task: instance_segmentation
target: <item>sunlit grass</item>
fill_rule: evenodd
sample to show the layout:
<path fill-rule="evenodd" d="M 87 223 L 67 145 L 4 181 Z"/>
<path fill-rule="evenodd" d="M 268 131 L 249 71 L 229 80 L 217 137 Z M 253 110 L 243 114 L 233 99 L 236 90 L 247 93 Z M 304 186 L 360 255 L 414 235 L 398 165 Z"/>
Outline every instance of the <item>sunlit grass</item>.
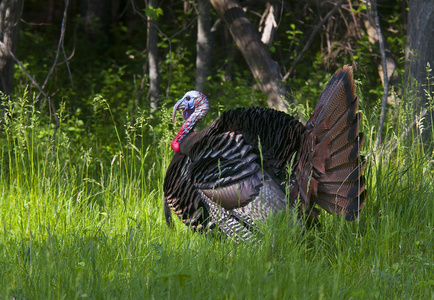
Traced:
<path fill-rule="evenodd" d="M 77 150 L 70 143 L 66 132 L 61 126 L 53 145 L 41 131 L 44 126 L 36 109 L 29 104 L 29 95 L 24 94 L 22 98 L 9 103 L 4 113 L 5 123 L 1 138 L 0 203 L 0 299 L 91 298 L 188 299 L 225 298 L 229 299 L 317 299 L 330 298 L 343 299 L 402 298 L 429 299 L 434 297 L 433 205 L 434 201 L 434 186 L 433 156 L 415 143 L 400 142 L 396 151 L 381 156 L 379 161 L 367 150 L 368 164 L 366 171 L 368 197 L 359 222 L 350 223 L 323 212 L 320 217 L 321 226 L 310 230 L 295 225 L 292 214 L 280 213 L 261 226 L 262 242 L 255 244 L 238 244 L 231 240 L 214 235 L 207 236 L 194 233 L 176 220 L 173 230 L 166 227 L 162 206 L 164 173 L 171 159 L 169 118 L 164 119 L 156 130 L 151 130 L 145 118 L 125 126 L 125 139 L 119 134 L 115 153 L 108 161 L 98 157 L 98 146 Z M 363 130 L 368 134 L 375 125 L 367 118 Z M 151 144 L 141 137 L 158 132 Z M 372 140 L 369 135 L 364 149 L 372 149 Z M 396 130 L 390 125 L 389 132 Z"/>

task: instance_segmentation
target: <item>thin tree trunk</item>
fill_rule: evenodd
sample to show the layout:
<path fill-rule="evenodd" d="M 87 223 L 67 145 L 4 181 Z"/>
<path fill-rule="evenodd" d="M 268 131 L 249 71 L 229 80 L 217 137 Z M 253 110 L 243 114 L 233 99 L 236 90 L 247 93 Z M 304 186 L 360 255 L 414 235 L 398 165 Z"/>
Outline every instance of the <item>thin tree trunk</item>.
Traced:
<path fill-rule="evenodd" d="M 268 95 L 267 103 L 272 108 L 284 111 L 287 111 L 287 106 L 283 98 L 287 92 L 281 82 L 282 76 L 280 72 L 278 64 L 271 58 L 271 54 L 261 40 L 257 31 L 250 22 L 238 1 L 234 0 L 211 0 L 211 3 L 221 18 L 225 21 L 234 40 L 246 61 L 261 90 Z"/>
<path fill-rule="evenodd" d="M 381 141 L 382 131 L 386 114 L 386 107 L 388 91 L 389 84 L 388 77 L 389 79 L 387 64 L 384 38 L 381 31 L 380 23 L 378 14 L 376 1 L 374 0 L 371 5 L 370 11 L 375 20 L 375 25 L 377 33 L 380 49 L 382 66 L 383 76 L 382 76 L 384 84 L 383 96 L 382 101 L 382 106 L 380 118 L 379 128 L 377 133 L 377 137 L 374 150 L 376 150 L 380 147 Z M 380 154 L 378 151 L 377 156 L 378 158 Z"/>
<path fill-rule="evenodd" d="M 148 27 L 147 34 L 147 44 L 148 58 L 149 68 L 150 86 L 149 95 L 150 101 L 151 111 L 155 111 L 158 107 L 158 101 L 160 92 L 159 87 L 160 77 L 159 79 L 158 64 L 158 33 L 155 20 L 148 15 L 147 26 Z M 149 0 L 148 7 L 157 8 L 158 4 L 158 0 Z"/>
<path fill-rule="evenodd" d="M 406 52 L 406 62 L 405 79 L 407 87 L 416 92 L 420 98 L 420 102 L 424 102 L 424 95 L 422 83 L 426 83 L 426 70 L 427 62 L 429 62 L 433 68 L 434 50 L 433 44 L 434 30 L 434 1 L 430 0 L 413 0 L 409 2 L 408 28 Z"/>
<path fill-rule="evenodd" d="M 19 33 L 19 26 L 18 26 L 22 11 L 23 5 L 23 0 L 2 0 L 0 4 L 0 40 L 8 50 L 15 52 Z M 0 51 L 0 89 L 3 93 L 8 94 L 12 93 L 13 86 L 14 62 L 8 51 Z"/>
<path fill-rule="evenodd" d="M 222 35 L 221 41 L 225 46 L 226 58 L 228 63 L 225 63 L 224 72 L 224 76 L 223 80 L 226 82 L 232 81 L 233 79 L 234 74 L 233 67 L 233 63 L 235 59 L 236 49 L 233 39 L 227 27 L 225 27 L 224 30 L 223 37 Z"/>
<path fill-rule="evenodd" d="M 85 30 L 86 36 L 90 42 L 94 42 L 98 41 L 98 44 L 94 46 L 101 46 L 101 48 L 105 48 L 110 38 L 110 29 L 112 13 L 111 8 L 111 1 L 91 0 L 86 0 L 82 2 L 82 9 L 84 14 L 85 26 Z M 106 43 L 100 43 L 102 39 Z"/>
<path fill-rule="evenodd" d="M 375 17 L 372 9 L 366 10 L 366 17 L 364 17 L 363 21 L 368 37 L 370 43 L 379 45 L 380 41 L 380 38 L 376 29 L 375 22 Z M 396 63 L 388 46 L 386 40 L 384 40 L 384 44 L 386 57 L 387 73 L 388 78 L 389 82 L 397 84 L 399 81 L 399 76 L 396 72 Z M 377 63 L 378 72 L 383 85 L 384 87 L 384 79 L 383 64 L 381 60 L 378 60 Z"/>
<path fill-rule="evenodd" d="M 196 68 L 196 84 L 195 86 L 196 90 L 203 91 L 206 80 L 209 73 L 211 60 L 211 50 L 212 44 L 211 37 L 211 23 L 210 4 L 209 0 L 198 0 L 198 29 L 197 42 L 196 49 L 197 47 Z"/>
<path fill-rule="evenodd" d="M 413 101 L 415 110 L 415 116 L 425 107 L 427 107 L 427 98 L 424 89 L 427 89 L 426 82 L 427 84 L 427 63 L 430 63 L 431 69 L 434 65 L 434 48 L 433 44 L 434 30 L 434 0 L 413 0 L 409 2 L 408 26 L 406 51 L 405 74 L 406 100 Z M 425 119 L 428 122 L 424 125 L 429 125 L 433 119 L 433 111 L 429 109 L 429 117 Z M 427 133 L 422 136 L 428 138 Z M 426 133 L 430 132 L 432 130 L 427 130 Z"/>

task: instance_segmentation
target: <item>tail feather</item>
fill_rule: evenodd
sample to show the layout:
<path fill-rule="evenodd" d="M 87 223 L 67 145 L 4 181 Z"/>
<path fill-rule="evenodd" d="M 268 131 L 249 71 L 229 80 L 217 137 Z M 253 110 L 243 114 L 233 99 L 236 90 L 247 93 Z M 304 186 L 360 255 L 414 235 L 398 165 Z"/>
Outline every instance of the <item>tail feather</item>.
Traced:
<path fill-rule="evenodd" d="M 365 188 L 365 183 L 362 178 L 359 183 L 358 181 L 348 182 L 342 182 L 332 183 L 328 182 L 318 183 L 318 193 L 321 193 L 333 195 L 338 195 L 343 197 L 352 198 L 358 197 Z"/>
<path fill-rule="evenodd" d="M 336 136 L 330 143 L 329 147 L 331 152 L 330 154 L 332 155 L 344 147 L 349 142 L 347 141 L 352 141 L 356 139 L 358 137 L 360 137 L 359 141 L 362 143 L 364 142 L 364 137 L 363 133 L 361 134 L 358 133 L 359 122 L 356 118 L 353 122 L 348 128 L 344 128 L 339 135 Z M 356 116 L 360 116 L 359 114 Z"/>
<path fill-rule="evenodd" d="M 332 196 L 328 194 L 319 194 L 318 197 L 313 197 L 313 201 L 326 210 L 332 213 L 335 213 L 340 215 L 344 215 L 347 221 L 354 221 L 358 216 L 360 212 L 364 206 L 364 200 L 366 192 L 365 191 L 360 194 L 360 196 L 355 199 L 348 198 L 344 198 L 339 196 Z"/>
<path fill-rule="evenodd" d="M 333 195 L 320 193 L 319 195 L 318 193 L 318 197 L 315 197 L 317 202 L 321 204 L 321 201 L 328 204 L 327 208 L 328 207 L 331 212 L 339 213 L 353 202 L 352 198 L 343 197 L 338 195 L 331 196 Z"/>
<path fill-rule="evenodd" d="M 352 105 L 355 104 L 351 111 L 356 112 L 357 110 L 357 103 L 355 95 L 355 85 L 353 79 L 353 75 L 351 67 L 345 65 L 344 68 L 338 70 L 329 82 L 323 92 L 321 93 L 320 98 L 312 116 L 307 124 L 311 123 L 317 128 L 314 130 L 319 130 L 323 127 L 319 125 L 323 122 L 329 125 L 327 129 L 331 129 L 337 122 L 345 112 L 347 112 Z"/>
<path fill-rule="evenodd" d="M 352 161 L 356 160 L 359 156 L 359 148 L 363 143 L 363 135 L 361 141 L 355 140 L 351 142 L 347 145 L 342 148 L 332 156 L 325 162 L 325 166 L 326 170 L 329 169 L 333 169 L 346 163 L 350 161 Z"/>
<path fill-rule="evenodd" d="M 365 195 L 365 182 L 362 174 L 366 165 L 365 159 L 359 155 L 364 141 L 364 134 L 359 132 L 359 122 L 361 115 L 357 113 L 358 99 L 355 94 L 355 85 L 351 67 L 345 66 L 336 72 L 322 93 L 313 114 L 307 124 L 307 128 L 302 141 L 302 149 L 299 158 L 298 165 L 295 171 L 296 183 L 301 198 L 309 206 L 315 203 L 327 211 L 344 215 L 347 220 L 353 220 L 358 217 L 363 206 Z"/>
<path fill-rule="evenodd" d="M 366 161 L 364 159 L 360 162 L 356 161 L 346 163 L 342 165 L 335 169 L 327 170 L 327 174 L 323 174 L 318 177 L 318 181 L 323 182 L 338 182 L 351 181 L 355 181 L 359 179 L 364 170 L 366 165 Z"/>
<path fill-rule="evenodd" d="M 335 123 L 333 127 L 330 128 L 329 121 L 324 121 L 316 126 L 315 125 L 314 132 L 317 137 L 317 140 L 322 141 L 330 141 L 335 139 L 336 137 L 344 132 L 346 127 L 354 124 L 348 124 L 348 120 L 352 120 L 357 119 L 352 109 L 355 109 L 355 106 L 349 108 L 348 112 L 340 117 L 340 119 Z M 353 125 L 359 125 L 358 124 Z"/>

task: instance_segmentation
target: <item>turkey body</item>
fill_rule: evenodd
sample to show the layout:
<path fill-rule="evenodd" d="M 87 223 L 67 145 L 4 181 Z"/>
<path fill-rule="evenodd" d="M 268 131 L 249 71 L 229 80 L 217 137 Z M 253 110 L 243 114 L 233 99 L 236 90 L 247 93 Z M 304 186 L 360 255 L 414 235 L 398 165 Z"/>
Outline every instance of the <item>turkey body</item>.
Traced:
<path fill-rule="evenodd" d="M 270 109 L 258 108 L 239 108 L 225 112 L 207 127 L 198 133 L 190 132 L 180 141 L 180 152 L 175 151 L 174 157 L 167 170 L 164 186 L 166 221 L 171 221 L 171 210 L 190 228 L 201 231 L 216 227 L 229 236 L 239 240 L 248 240 L 256 229 L 256 221 L 263 221 L 273 212 L 293 207 L 296 202 L 301 203 L 304 211 L 310 212 L 315 204 L 330 212 L 344 215 L 347 220 L 353 220 L 358 217 L 364 201 L 364 180 L 362 173 L 365 163 L 364 158 L 359 154 L 364 135 L 358 132 L 360 114 L 356 114 L 358 101 L 356 96 L 351 67 L 345 67 L 336 72 L 323 92 L 313 114 L 306 125 L 284 113 Z"/>

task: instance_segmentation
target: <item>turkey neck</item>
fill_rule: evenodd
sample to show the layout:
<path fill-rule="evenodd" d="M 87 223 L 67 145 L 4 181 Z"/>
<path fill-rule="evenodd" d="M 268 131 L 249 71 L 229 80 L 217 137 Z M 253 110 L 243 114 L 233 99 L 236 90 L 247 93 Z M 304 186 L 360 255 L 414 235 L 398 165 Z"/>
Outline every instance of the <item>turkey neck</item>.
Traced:
<path fill-rule="evenodd" d="M 195 132 L 193 131 L 187 134 L 183 139 L 180 145 L 180 152 L 183 154 L 188 155 L 190 151 L 196 143 L 202 139 L 206 132 L 206 130 L 203 130 L 199 132 Z"/>

